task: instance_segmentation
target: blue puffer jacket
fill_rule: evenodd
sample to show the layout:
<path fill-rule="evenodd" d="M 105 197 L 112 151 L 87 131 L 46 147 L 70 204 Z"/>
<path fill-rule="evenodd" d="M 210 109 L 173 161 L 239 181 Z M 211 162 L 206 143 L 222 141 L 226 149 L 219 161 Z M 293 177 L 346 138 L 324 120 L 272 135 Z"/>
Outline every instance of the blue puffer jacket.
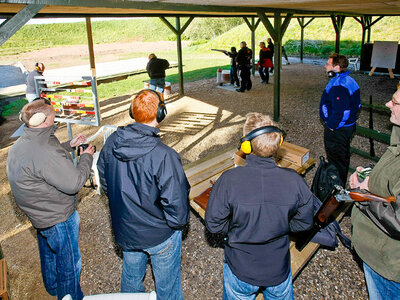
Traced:
<path fill-rule="evenodd" d="M 101 180 L 101 185 L 109 199 L 109 203 L 116 242 L 126 251 L 149 248 L 158 245 L 167 239 L 178 229 L 185 225 L 189 218 L 189 209 L 188 196 L 190 188 L 178 154 L 171 148 L 162 143 L 158 134 L 160 130 L 140 123 L 134 123 L 125 127 L 121 127 L 108 138 L 100 154 L 97 164 Z"/>
<path fill-rule="evenodd" d="M 353 78 L 349 76 L 349 71 L 343 73 L 339 73 L 333 78 L 330 81 L 326 87 L 322 95 L 320 105 L 320 116 L 329 128 L 334 130 L 355 125 L 357 118 L 357 114 L 361 106 L 360 95 L 360 90 L 358 85 Z"/>

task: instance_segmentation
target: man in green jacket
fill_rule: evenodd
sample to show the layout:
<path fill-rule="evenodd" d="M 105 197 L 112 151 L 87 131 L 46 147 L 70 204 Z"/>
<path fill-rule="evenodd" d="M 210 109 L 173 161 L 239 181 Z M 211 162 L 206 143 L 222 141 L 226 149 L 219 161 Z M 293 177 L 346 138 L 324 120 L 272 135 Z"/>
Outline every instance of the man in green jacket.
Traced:
<path fill-rule="evenodd" d="M 57 296 L 59 300 L 69 293 L 74 300 L 80 300 L 84 297 L 80 286 L 81 256 L 78 241 L 80 217 L 76 209 L 76 195 L 89 177 L 93 159 L 94 147 L 90 145 L 86 150 L 82 151 L 78 165 L 74 165 L 70 153 L 77 146 L 86 141 L 86 136 L 80 135 L 65 143 L 61 144 L 54 134 L 56 129 L 54 125 L 55 111 L 48 99 L 38 98 L 24 106 L 20 114 L 20 119 L 26 124 L 22 135 L 10 149 L 7 162 L 7 173 L 11 188 L 17 205 L 28 217 L 36 230 L 40 254 L 42 274 L 45 287 L 50 295 Z"/>
<path fill-rule="evenodd" d="M 356 203 L 352 211 L 352 223 L 353 227 L 352 240 L 355 250 L 363 262 L 365 277 L 370 299 L 400 299 L 400 90 L 397 91 L 386 105 L 391 111 L 390 121 L 394 124 L 392 131 L 390 145 L 370 174 L 365 180 L 361 181 L 356 174 L 364 168 L 358 167 L 356 172 L 350 176 L 350 188 L 359 188 L 368 190 L 372 193 L 385 197 L 395 196 L 397 203 L 387 203 L 375 201 Z"/>

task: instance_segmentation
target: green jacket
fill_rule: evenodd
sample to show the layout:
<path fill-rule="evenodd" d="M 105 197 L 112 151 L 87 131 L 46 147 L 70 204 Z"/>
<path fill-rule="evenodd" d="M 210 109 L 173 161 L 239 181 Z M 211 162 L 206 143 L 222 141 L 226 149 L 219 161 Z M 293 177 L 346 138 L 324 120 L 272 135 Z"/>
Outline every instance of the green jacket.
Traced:
<path fill-rule="evenodd" d="M 392 196 L 396 196 L 396 204 L 390 204 L 375 201 L 373 202 L 359 203 L 355 205 L 352 211 L 352 221 L 353 227 L 352 238 L 352 242 L 357 253 L 363 261 L 371 267 L 376 272 L 385 278 L 393 281 L 400 282 L 400 193 L 400 127 L 394 125 L 391 137 L 391 144 L 388 148 L 371 173 L 369 181 L 369 189 L 371 193 L 385 197 Z"/>

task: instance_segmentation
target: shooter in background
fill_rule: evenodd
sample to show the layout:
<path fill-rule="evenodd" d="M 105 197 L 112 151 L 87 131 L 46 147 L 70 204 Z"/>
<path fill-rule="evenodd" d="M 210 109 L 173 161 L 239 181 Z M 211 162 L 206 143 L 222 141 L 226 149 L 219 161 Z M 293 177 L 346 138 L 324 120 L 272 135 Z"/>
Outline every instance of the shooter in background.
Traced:
<path fill-rule="evenodd" d="M 230 84 L 233 85 L 235 84 L 235 87 L 240 87 L 240 84 L 239 79 L 237 73 L 237 69 L 236 60 L 238 53 L 236 50 L 236 47 L 231 47 L 231 52 L 225 51 L 223 53 L 231 58 L 230 78 Z"/>
<path fill-rule="evenodd" d="M 169 68 L 169 62 L 165 59 L 161 59 L 156 57 L 155 53 L 151 53 L 148 57 L 149 61 L 146 67 L 147 72 L 150 78 L 150 89 L 156 91 L 161 92 L 159 93 L 164 94 L 165 80 L 166 75 L 165 70 Z"/>
<path fill-rule="evenodd" d="M 35 76 L 43 76 L 43 73 L 45 69 L 45 67 L 43 63 L 37 62 L 35 65 L 34 70 L 27 75 L 26 80 L 26 97 L 29 103 L 30 102 L 31 102 L 39 96 L 37 90 L 36 92 L 35 80 Z M 39 80 L 38 81 L 38 86 L 46 89 L 47 85 L 43 83 L 40 83 L 44 81 L 45 80 L 41 79 Z"/>
<path fill-rule="evenodd" d="M 223 299 L 255 299 L 257 292 L 261 291 L 264 295 L 264 299 L 293 299 L 293 290 L 289 246 L 289 231 L 302 231 L 311 228 L 313 221 L 313 195 L 302 177 L 294 170 L 278 167 L 273 157 L 283 140 L 284 134 L 268 116 L 257 113 L 249 113 L 246 117 L 243 132 L 245 136 L 241 141 L 241 148 L 243 152 L 252 154 L 246 156 L 246 165 L 242 167 L 237 167 L 224 172 L 214 185 L 208 202 L 205 218 L 207 229 L 213 233 L 222 233 L 226 235 L 225 242 L 225 262 L 223 266 Z"/>
<path fill-rule="evenodd" d="M 271 39 L 272 38 L 267 38 L 268 48 L 271 50 L 272 54 L 271 60 L 273 60 L 274 50 L 274 45 Z M 270 70 L 270 73 L 273 73 L 274 69 L 274 68 L 273 66 Z"/>
<path fill-rule="evenodd" d="M 83 296 L 80 285 L 81 263 L 81 256 L 78 244 L 80 217 L 76 209 L 77 204 L 76 195 L 88 178 L 90 174 L 95 148 L 91 145 L 81 153 L 79 163 L 75 167 L 70 153 L 74 148 L 86 141 L 85 135 L 79 135 L 70 141 L 61 144 L 54 134 L 56 129 L 54 125 L 55 111 L 48 99 L 38 98 L 22 107 L 20 118 L 26 125 L 21 136 L 10 149 L 7 161 L 7 175 L 17 205 L 28 217 L 37 232 L 42 274 L 44 285 L 49 294 L 61 300 L 65 295 L 70 294 L 74 300 L 81 300 Z"/>
<path fill-rule="evenodd" d="M 258 71 L 260 75 L 261 79 L 261 83 L 268 84 L 269 82 L 269 68 L 273 68 L 272 57 L 273 55 L 271 50 L 270 49 L 266 47 L 264 42 L 260 42 L 259 45 L 261 49 L 260 48 L 259 56 Z"/>
<path fill-rule="evenodd" d="M 357 175 L 363 168 L 357 166 L 357 171 L 351 175 L 349 181 L 351 188 L 359 188 L 367 190 L 374 194 L 386 197 L 395 195 L 396 203 L 387 203 L 372 201 L 356 203 L 352 211 L 352 243 L 356 252 L 363 262 L 363 267 L 370 300 L 400 299 L 400 176 L 400 88 L 394 94 L 392 99 L 385 104 L 391 111 L 390 120 L 393 124 L 390 145 L 367 178 L 360 182 Z"/>
<path fill-rule="evenodd" d="M 238 72 L 240 80 L 240 88 L 235 90 L 238 92 L 245 92 L 247 89 L 248 91 L 252 88 L 251 75 L 251 68 L 252 50 L 248 48 L 246 42 L 242 41 L 240 45 L 241 49 L 239 50 L 238 55 L 236 60 L 237 62 Z"/>
<path fill-rule="evenodd" d="M 324 141 L 325 151 L 329 162 L 333 163 L 338 169 L 340 178 L 344 188 L 347 181 L 347 175 L 350 162 L 350 144 L 356 128 L 356 122 L 358 117 L 358 113 L 361 106 L 360 93 L 359 87 L 355 80 L 349 75 L 350 71 L 347 70 L 348 64 L 348 59 L 343 55 L 334 53 L 330 55 L 325 67 L 327 73 L 330 80 L 325 88 L 321 97 L 319 113 L 320 117 L 324 124 Z"/>

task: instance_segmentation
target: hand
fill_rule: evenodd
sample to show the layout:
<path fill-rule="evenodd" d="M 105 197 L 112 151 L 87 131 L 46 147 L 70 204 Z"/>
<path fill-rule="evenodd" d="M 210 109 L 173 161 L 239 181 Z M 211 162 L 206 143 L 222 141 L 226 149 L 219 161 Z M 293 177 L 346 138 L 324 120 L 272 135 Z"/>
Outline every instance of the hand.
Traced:
<path fill-rule="evenodd" d="M 91 155 L 93 155 L 95 152 L 95 147 L 91 144 L 89 144 L 89 145 L 84 151 L 80 152 L 80 155 L 87 153 Z"/>
<path fill-rule="evenodd" d="M 367 177 L 366 178 L 364 181 L 360 182 L 357 175 L 357 172 L 359 172 L 363 170 L 363 167 L 359 166 L 356 168 L 356 172 L 355 172 L 350 176 L 349 181 L 350 186 L 352 189 L 356 189 L 356 188 L 368 190 L 369 176 Z"/>
<path fill-rule="evenodd" d="M 86 142 L 87 139 L 85 135 L 81 134 L 80 134 L 74 138 L 70 141 L 70 146 L 73 148 L 81 144 Z"/>

